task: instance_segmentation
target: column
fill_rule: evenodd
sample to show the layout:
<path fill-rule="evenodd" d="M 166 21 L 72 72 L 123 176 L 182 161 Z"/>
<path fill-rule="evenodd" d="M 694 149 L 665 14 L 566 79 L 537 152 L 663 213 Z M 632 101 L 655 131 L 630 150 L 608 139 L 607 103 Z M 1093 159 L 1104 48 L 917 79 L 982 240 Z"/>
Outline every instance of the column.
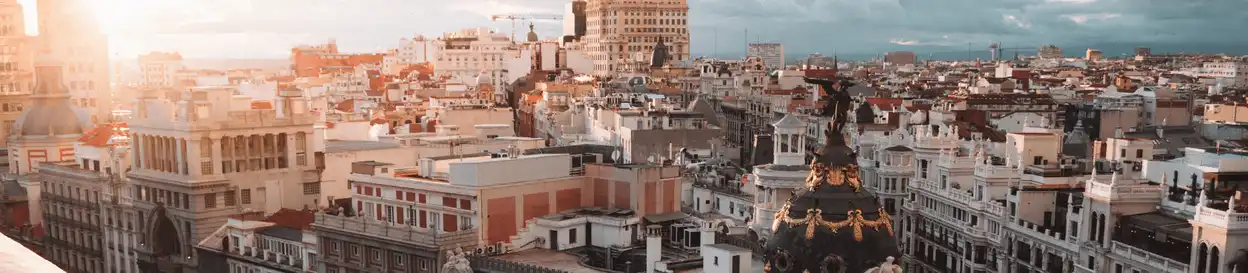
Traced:
<path fill-rule="evenodd" d="M 174 160 L 175 164 L 175 169 L 177 173 L 185 175 L 188 174 L 186 149 L 187 141 L 186 139 L 179 138 L 175 138 L 174 140 L 175 148 L 175 152 L 174 150 L 176 156 Z"/>
<path fill-rule="evenodd" d="M 222 148 L 221 137 L 214 137 L 210 136 L 211 148 L 212 149 L 211 153 L 212 153 L 210 162 L 213 167 L 212 170 L 212 174 L 216 175 L 219 174 L 223 174 L 224 164 L 222 163 L 222 159 L 224 150 Z"/>
<path fill-rule="evenodd" d="M 141 135 L 137 134 L 131 135 L 133 150 L 133 155 L 129 158 L 131 159 L 130 166 L 141 167 L 140 163 L 142 159 Z M 117 166 L 119 172 L 124 172 L 125 170 L 119 166 Z"/>

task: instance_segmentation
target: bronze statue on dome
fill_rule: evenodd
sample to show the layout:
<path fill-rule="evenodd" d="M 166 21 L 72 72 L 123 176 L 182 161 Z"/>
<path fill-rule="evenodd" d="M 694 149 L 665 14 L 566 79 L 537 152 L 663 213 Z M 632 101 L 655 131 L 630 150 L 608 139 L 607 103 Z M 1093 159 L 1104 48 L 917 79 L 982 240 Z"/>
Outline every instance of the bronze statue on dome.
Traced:
<path fill-rule="evenodd" d="M 895 270 L 892 257 L 900 257 L 892 218 L 872 193 L 861 189 L 856 153 L 846 144 L 844 128 L 852 100 L 845 89 L 854 85 L 850 82 L 807 78 L 806 83 L 819 84 L 828 92 L 829 101 L 822 114 L 833 118 L 826 131 L 824 145 L 812 160 L 805 186 L 799 187 L 776 215 L 772 230 L 774 234 L 765 247 L 770 272 L 785 273 L 820 272 L 891 272 Z"/>

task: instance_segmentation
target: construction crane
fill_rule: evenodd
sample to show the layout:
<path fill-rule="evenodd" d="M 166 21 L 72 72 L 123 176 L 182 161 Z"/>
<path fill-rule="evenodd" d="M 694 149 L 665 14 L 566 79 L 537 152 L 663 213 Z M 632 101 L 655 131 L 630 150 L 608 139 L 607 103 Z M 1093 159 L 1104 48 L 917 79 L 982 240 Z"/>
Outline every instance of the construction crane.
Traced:
<path fill-rule="evenodd" d="M 989 49 L 992 56 L 992 61 L 999 61 L 1004 51 L 1010 51 L 1015 52 L 1015 58 L 1017 58 L 1017 52 L 1027 50 L 1037 50 L 1037 48 L 1029 47 L 1023 47 L 1003 48 L 1002 44 L 998 42 L 994 42 L 989 45 Z"/>
<path fill-rule="evenodd" d="M 516 20 L 562 20 L 564 16 L 553 14 L 502 14 L 500 15 L 494 15 L 490 16 L 491 21 L 497 21 L 501 19 L 506 20 L 510 20 L 512 24 L 512 32 L 511 39 L 514 43 L 516 40 L 515 34 L 516 32 Z"/>

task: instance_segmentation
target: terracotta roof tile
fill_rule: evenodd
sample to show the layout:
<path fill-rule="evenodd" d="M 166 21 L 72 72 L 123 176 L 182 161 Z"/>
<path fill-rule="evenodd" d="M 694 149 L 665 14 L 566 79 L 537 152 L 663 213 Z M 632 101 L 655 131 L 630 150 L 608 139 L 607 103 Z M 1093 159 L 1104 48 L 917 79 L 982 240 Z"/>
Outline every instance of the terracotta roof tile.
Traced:
<path fill-rule="evenodd" d="M 302 230 L 310 230 L 310 226 L 315 220 L 315 215 L 313 211 L 302 211 L 283 208 L 265 219 L 264 221 L 273 223 L 277 226 L 287 227 Z"/>
<path fill-rule="evenodd" d="M 128 133 L 124 130 L 129 126 L 125 123 L 113 123 L 109 124 L 100 124 L 85 133 L 77 140 L 82 144 L 91 146 L 100 147 L 111 146 L 110 140 L 111 140 L 113 136 L 124 136 Z"/>

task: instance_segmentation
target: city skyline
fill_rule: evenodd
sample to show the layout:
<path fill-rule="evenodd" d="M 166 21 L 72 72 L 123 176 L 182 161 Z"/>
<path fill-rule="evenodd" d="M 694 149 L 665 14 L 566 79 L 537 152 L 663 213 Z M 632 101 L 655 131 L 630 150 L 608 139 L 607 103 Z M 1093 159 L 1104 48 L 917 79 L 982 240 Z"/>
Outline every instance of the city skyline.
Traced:
<path fill-rule="evenodd" d="M 999 40 L 1009 47 L 1037 47 L 1042 44 L 1054 44 L 1072 49 L 1108 43 L 1148 46 L 1181 41 L 1185 44 L 1172 50 L 1207 51 L 1245 42 L 1248 38 L 1217 34 L 1233 32 L 1233 26 L 1248 23 L 1248 16 L 1235 13 L 1237 3 L 1227 0 L 1192 3 L 1140 3 L 1118 0 L 1021 0 L 1003 1 L 965 0 L 939 3 L 918 1 L 858 1 L 851 3 L 818 0 L 766 1 L 689 0 L 693 52 L 696 56 L 744 53 L 746 39 L 784 43 L 791 55 L 812 52 L 855 54 L 868 54 L 896 50 L 909 50 L 918 52 L 985 51 L 988 43 Z M 290 47 L 335 39 L 345 52 L 382 52 L 395 46 L 399 38 L 417 35 L 434 36 L 464 28 L 484 27 L 510 33 L 510 21 L 490 22 L 489 14 L 524 13 L 561 14 L 566 0 L 533 0 L 517 1 L 477 0 L 440 5 L 427 1 L 362 0 L 358 1 L 321 0 L 315 1 L 272 0 L 268 1 L 236 0 L 209 1 L 193 0 L 134 0 L 112 3 L 102 0 L 84 0 L 98 10 L 102 29 L 109 34 L 112 57 L 125 60 L 151 51 L 177 51 L 189 58 L 224 58 L 263 59 L 288 57 Z M 536 30 L 545 38 L 561 35 L 561 24 L 553 21 L 535 21 Z M 33 0 L 18 0 L 26 9 L 27 33 L 37 35 Z M 518 33 L 527 32 L 518 22 Z"/>

